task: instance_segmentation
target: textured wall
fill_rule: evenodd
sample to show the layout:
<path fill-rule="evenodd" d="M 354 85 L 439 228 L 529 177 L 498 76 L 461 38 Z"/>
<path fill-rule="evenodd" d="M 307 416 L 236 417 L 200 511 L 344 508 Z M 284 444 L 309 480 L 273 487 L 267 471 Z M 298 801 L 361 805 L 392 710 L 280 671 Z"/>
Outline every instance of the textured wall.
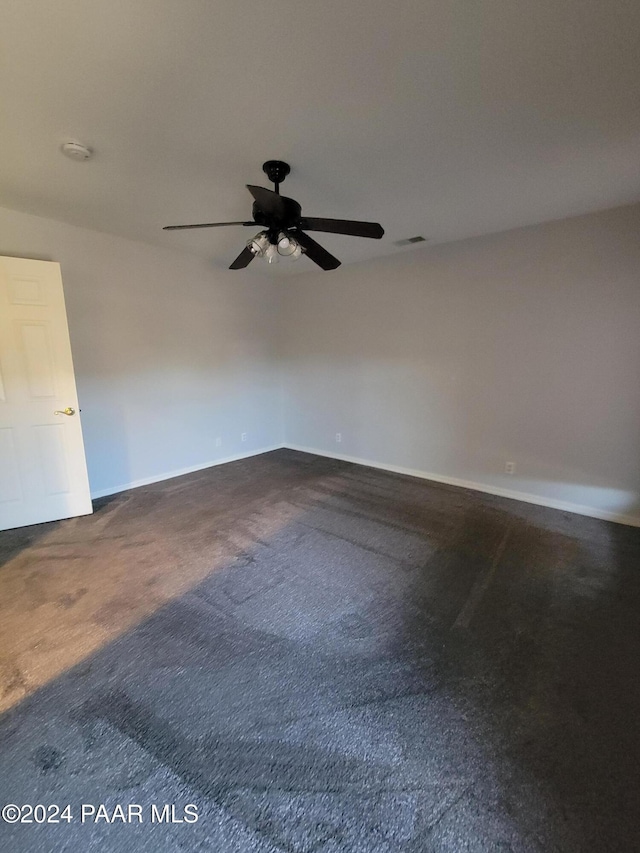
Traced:
<path fill-rule="evenodd" d="M 347 267 L 330 274 L 309 274 L 284 283 L 283 349 L 286 395 L 286 443 L 473 483 L 490 490 L 507 490 L 559 505 L 575 505 L 594 512 L 640 517 L 640 205 L 410 252 L 401 256 Z M 505 461 L 517 463 L 514 476 L 504 475 Z"/>
<path fill-rule="evenodd" d="M 168 476 L 177 471 L 281 443 L 280 383 L 275 355 L 277 287 L 271 279 L 215 270 L 192 256 L 0 208 L 0 254 L 59 261 L 61 265 L 92 493 L 116 491 L 135 481 Z M 246 431 L 246 442 L 239 438 Z"/>

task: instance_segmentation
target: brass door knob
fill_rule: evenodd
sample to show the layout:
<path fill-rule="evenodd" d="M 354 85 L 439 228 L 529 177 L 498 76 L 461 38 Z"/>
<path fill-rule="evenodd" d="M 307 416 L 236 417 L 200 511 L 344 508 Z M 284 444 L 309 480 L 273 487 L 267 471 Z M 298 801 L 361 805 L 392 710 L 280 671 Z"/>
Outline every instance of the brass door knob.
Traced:
<path fill-rule="evenodd" d="M 68 407 L 63 410 L 58 410 L 54 411 L 54 414 L 57 415 L 63 414 L 69 416 L 71 416 L 75 414 L 75 409 L 71 407 Z"/>

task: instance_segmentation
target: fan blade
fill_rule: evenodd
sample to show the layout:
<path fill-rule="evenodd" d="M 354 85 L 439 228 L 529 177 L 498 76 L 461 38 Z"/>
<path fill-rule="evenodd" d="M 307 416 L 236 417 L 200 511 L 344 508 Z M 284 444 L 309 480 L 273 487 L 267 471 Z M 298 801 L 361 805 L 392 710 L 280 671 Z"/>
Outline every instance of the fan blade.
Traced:
<path fill-rule="evenodd" d="M 283 197 L 271 190 L 261 187 L 247 184 L 247 188 L 252 195 L 262 211 L 269 217 L 280 220 L 286 217 L 287 210 L 286 203 Z"/>
<path fill-rule="evenodd" d="M 247 267 L 249 263 L 253 260 L 255 256 L 253 252 L 247 247 L 246 247 L 233 262 L 229 268 L 234 270 L 241 269 Z"/>
<path fill-rule="evenodd" d="M 381 239 L 384 234 L 384 230 L 379 223 L 332 219 L 303 217 L 300 222 L 300 227 L 307 230 L 318 231 L 362 237 L 376 239 Z"/>
<path fill-rule="evenodd" d="M 293 236 L 304 249 L 307 256 L 325 271 L 335 269 L 341 265 L 340 261 L 332 255 L 311 237 L 300 230 L 292 231 Z"/>
<path fill-rule="evenodd" d="M 163 230 L 175 230 L 190 229 L 205 228 L 229 226 L 233 225 L 254 226 L 257 224 L 253 221 L 248 222 L 244 221 L 245 222 L 234 222 L 212 223 L 191 224 L 185 225 L 175 225 L 163 227 Z"/>

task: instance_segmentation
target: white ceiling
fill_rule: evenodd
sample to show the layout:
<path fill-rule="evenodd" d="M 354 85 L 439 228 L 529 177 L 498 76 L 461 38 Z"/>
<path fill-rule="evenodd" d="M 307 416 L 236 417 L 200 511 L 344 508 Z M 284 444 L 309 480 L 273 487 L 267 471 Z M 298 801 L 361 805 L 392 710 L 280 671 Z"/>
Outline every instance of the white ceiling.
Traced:
<path fill-rule="evenodd" d="M 162 232 L 163 224 L 250 219 L 251 200 L 244 183 L 269 184 L 260 167 L 269 157 L 288 160 L 293 170 L 281 191 L 299 200 L 306 215 L 381 221 L 387 232 L 381 242 L 321 234 L 320 241 L 346 263 L 398 252 L 392 241 L 420 234 L 441 242 L 640 201 L 640 4 L 635 0 L 373 0 L 252 0 L 3 0 L 0 26 L 2 122 L 0 137 L 0 203 L 5 206 L 112 233 L 198 253 L 222 268 L 231 262 L 253 231 L 242 227 L 190 232 Z M 95 158 L 85 164 L 62 157 L 60 143 L 71 137 L 95 148 Z M 281 263 L 277 271 L 310 269 L 311 262 L 303 258 L 298 265 Z M 262 273 L 268 266 L 261 261 L 249 268 Z"/>

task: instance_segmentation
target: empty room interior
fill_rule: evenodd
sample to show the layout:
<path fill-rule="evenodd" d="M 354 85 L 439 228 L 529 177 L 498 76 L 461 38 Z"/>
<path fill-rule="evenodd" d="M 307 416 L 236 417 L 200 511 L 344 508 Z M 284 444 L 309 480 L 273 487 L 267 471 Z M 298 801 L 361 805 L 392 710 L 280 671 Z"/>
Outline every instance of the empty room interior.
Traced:
<path fill-rule="evenodd" d="M 8 853 L 213 851 L 241 853 L 628 853 L 640 849 L 640 9 L 629 0 L 516 0 L 363 2 L 152 0 L 3 1 L 0 39 L 0 848 Z"/>

